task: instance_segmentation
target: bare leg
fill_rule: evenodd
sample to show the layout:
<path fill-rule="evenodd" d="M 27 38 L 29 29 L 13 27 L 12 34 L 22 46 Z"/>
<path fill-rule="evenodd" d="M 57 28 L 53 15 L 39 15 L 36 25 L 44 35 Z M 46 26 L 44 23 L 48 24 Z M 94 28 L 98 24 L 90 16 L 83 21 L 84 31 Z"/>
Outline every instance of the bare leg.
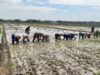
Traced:
<path fill-rule="evenodd" d="M 36 38 L 35 35 L 33 38 L 33 43 Z"/>

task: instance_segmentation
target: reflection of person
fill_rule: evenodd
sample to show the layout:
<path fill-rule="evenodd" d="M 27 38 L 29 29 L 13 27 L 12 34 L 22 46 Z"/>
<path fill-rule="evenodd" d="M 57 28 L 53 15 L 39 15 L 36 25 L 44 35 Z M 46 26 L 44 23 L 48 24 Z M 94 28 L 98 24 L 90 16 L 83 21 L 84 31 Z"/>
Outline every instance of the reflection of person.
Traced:
<path fill-rule="evenodd" d="M 94 26 L 91 27 L 91 32 L 94 33 Z"/>

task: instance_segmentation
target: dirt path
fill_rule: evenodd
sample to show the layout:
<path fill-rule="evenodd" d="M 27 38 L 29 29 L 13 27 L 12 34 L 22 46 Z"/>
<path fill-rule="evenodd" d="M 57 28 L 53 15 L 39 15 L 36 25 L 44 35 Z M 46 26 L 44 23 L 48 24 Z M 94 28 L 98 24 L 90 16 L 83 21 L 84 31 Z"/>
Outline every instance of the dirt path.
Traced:
<path fill-rule="evenodd" d="M 4 66 L 0 66 L 0 75 L 9 75 L 9 71 L 8 67 Z"/>
<path fill-rule="evenodd" d="M 0 64 L 0 73 L 1 75 L 5 75 L 10 74 L 10 69 L 8 65 L 10 60 L 9 48 L 8 47 L 7 41 L 6 34 L 4 26 L 3 27 L 3 32 L 1 42 L 2 40 L 1 44 L 3 44 L 1 46 L 3 47 L 0 47 L 1 49 L 1 56 L 0 61 L 1 59 Z"/>

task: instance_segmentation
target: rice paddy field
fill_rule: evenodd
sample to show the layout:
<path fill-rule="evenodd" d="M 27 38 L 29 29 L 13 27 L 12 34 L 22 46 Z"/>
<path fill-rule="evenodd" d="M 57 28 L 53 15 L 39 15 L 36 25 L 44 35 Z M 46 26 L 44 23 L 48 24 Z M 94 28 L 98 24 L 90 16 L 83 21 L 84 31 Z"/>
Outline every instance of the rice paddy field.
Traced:
<path fill-rule="evenodd" d="M 5 25 L 6 30 L 7 38 L 8 43 L 11 56 L 11 63 L 12 71 L 12 75 L 100 75 L 100 38 L 94 38 L 82 40 L 77 39 L 79 38 L 78 35 L 76 40 L 67 40 L 69 41 L 63 40 L 59 41 L 55 41 L 54 36 L 55 33 L 69 33 L 73 32 L 76 33 L 80 33 L 77 31 L 70 31 L 66 30 L 52 29 L 41 27 L 31 27 L 30 36 L 31 42 L 33 37 L 33 36 L 35 32 L 42 32 L 42 33 L 50 35 L 50 41 L 48 42 L 39 42 L 35 41 L 34 43 L 32 42 L 24 44 L 23 44 L 21 40 L 19 45 L 12 45 L 11 42 L 11 34 L 15 34 L 18 35 L 23 36 L 25 31 L 24 31 L 27 26 L 25 25 L 16 25 L 10 24 L 12 25 Z"/>

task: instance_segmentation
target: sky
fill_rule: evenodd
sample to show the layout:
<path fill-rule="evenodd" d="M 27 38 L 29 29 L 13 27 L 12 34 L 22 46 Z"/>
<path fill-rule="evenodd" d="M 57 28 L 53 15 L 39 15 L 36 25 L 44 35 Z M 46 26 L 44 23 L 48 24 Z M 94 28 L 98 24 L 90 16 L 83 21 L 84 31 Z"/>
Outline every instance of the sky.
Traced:
<path fill-rule="evenodd" d="M 100 21 L 100 0 L 0 0 L 0 18 L 5 19 L 18 19 L 25 20 L 29 19 L 46 20 L 52 20 L 57 21 L 55 20 L 70 21 Z"/>

